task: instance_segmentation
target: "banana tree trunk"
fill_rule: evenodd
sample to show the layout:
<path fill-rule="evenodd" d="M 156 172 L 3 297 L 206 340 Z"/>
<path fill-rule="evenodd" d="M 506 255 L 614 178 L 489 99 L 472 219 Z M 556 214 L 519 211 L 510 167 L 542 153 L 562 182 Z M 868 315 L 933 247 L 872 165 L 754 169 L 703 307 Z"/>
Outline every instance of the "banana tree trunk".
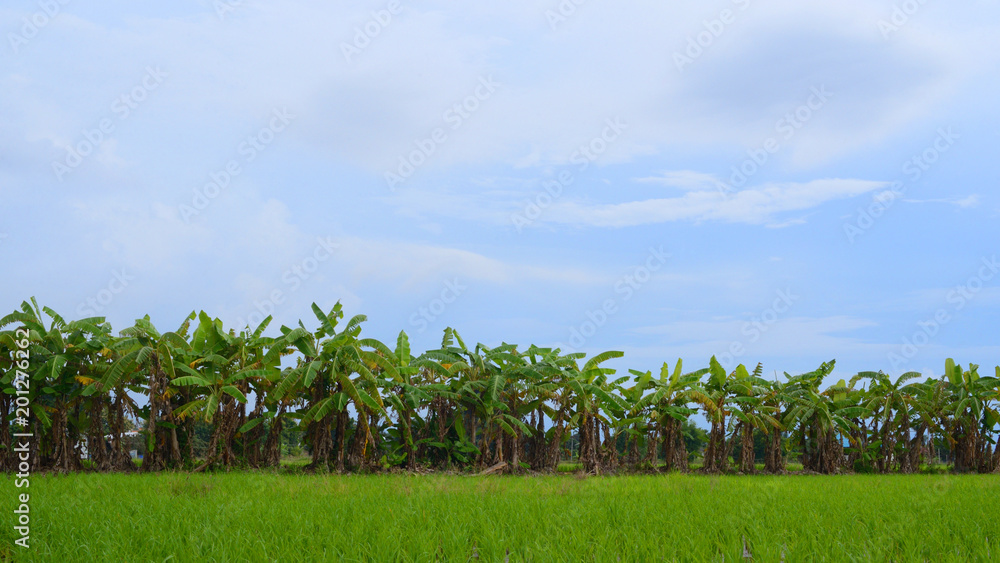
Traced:
<path fill-rule="evenodd" d="M 954 442 L 954 471 L 958 473 L 965 473 L 977 470 L 976 450 L 978 439 L 977 425 L 966 422 L 962 422 L 957 425 L 953 436 Z"/>
<path fill-rule="evenodd" d="M 651 432 L 648 432 L 646 437 L 647 447 L 643 463 L 646 467 L 654 471 L 658 471 L 658 457 L 660 432 L 658 428 L 654 428 Z M 617 452 L 616 444 L 611 444 L 616 454 Z"/>
<path fill-rule="evenodd" d="M 565 423 L 563 419 L 565 411 L 565 407 L 561 407 L 557 413 L 554 422 L 553 420 L 554 427 L 552 431 L 552 439 L 548 446 L 547 461 L 547 467 L 552 471 L 557 471 L 559 462 L 561 461 L 561 446 L 565 430 Z"/>
<path fill-rule="evenodd" d="M 638 467 L 639 461 L 639 438 L 636 436 L 629 435 L 628 448 L 625 458 L 625 462 L 630 468 L 635 469 Z"/>
<path fill-rule="evenodd" d="M 90 407 L 90 426 L 88 430 L 87 444 L 93 470 L 103 472 L 111 469 L 111 463 L 104 437 L 104 431 L 102 415 L 104 403 L 104 399 L 103 395 L 95 395 L 92 399 Z"/>
<path fill-rule="evenodd" d="M 14 405 L 15 396 L 11 395 L 5 394 L 0 394 L 0 451 L 0 471 L 9 473 L 13 473 L 16 467 L 15 458 L 13 451 L 12 435 L 10 423 L 10 418 L 13 414 L 12 409 Z"/>
<path fill-rule="evenodd" d="M 785 472 L 785 462 L 782 445 L 782 433 L 780 429 L 776 428 L 772 428 L 769 437 L 769 441 L 765 458 L 765 472 L 772 474 L 778 474 Z"/>
<path fill-rule="evenodd" d="M 741 423 L 741 449 L 740 472 L 746 474 L 752 474 L 756 472 L 755 463 L 755 457 L 753 435 L 753 427 L 745 423 Z"/>
<path fill-rule="evenodd" d="M 665 463 L 664 470 L 670 472 L 674 467 L 674 450 L 676 446 L 676 434 L 679 421 L 669 416 L 664 419 L 663 425 L 663 452 Z"/>
<path fill-rule="evenodd" d="M 437 441 L 445 444 L 449 417 L 451 409 L 448 408 L 448 404 L 446 400 L 439 398 L 435 400 L 437 404 L 436 413 L 437 423 L 436 427 L 437 431 Z M 443 463 L 443 467 L 447 468 L 451 468 L 451 456 L 449 452 L 445 452 Z"/>
<path fill-rule="evenodd" d="M 55 412 L 52 418 L 51 434 L 53 443 L 53 469 L 57 472 L 63 472 L 67 473 L 77 468 L 79 463 L 72 445 L 67 435 L 68 431 L 67 412 L 65 405 L 60 401 L 56 403 Z M 76 463 L 73 462 L 76 457 Z"/>
<path fill-rule="evenodd" d="M 992 463 L 993 467 L 993 473 L 1000 474 L 1000 437 L 998 437 L 994 450 Z"/>
<path fill-rule="evenodd" d="M 219 427 L 217 426 L 212 432 L 206 453 L 206 458 L 203 464 L 194 469 L 193 472 L 197 473 L 205 470 L 215 461 L 219 437 Z"/>
<path fill-rule="evenodd" d="M 477 444 L 477 438 L 478 429 L 477 418 L 473 409 L 466 409 L 463 413 L 463 423 L 466 434 L 466 439 L 473 444 Z"/>
<path fill-rule="evenodd" d="M 891 431 L 890 421 L 886 421 L 883 425 L 880 433 L 882 442 L 880 448 L 880 453 L 878 467 L 880 473 L 887 473 L 891 472 L 893 459 L 893 455 L 895 444 L 894 437 Z"/>
<path fill-rule="evenodd" d="M 544 428 L 539 428 L 539 421 L 541 414 L 536 410 L 532 410 L 530 416 L 528 426 L 533 430 L 532 434 L 526 441 L 526 445 L 525 458 L 533 470 L 540 470 L 540 452 L 543 448 L 544 442 Z"/>
<path fill-rule="evenodd" d="M 259 423 L 256 427 L 244 434 L 241 440 L 242 444 L 243 454 L 250 467 L 255 468 L 262 468 L 265 464 L 263 448 L 264 433 L 265 429 L 263 423 Z M 262 417 L 264 408 L 262 397 L 258 393 L 254 409 L 249 416 L 248 421 L 255 420 Z M 241 428 L 244 423 L 238 423 L 236 428 Z"/>
<path fill-rule="evenodd" d="M 726 471 L 727 467 L 726 452 L 725 425 L 725 418 L 723 414 L 720 420 L 713 420 L 710 433 L 709 442 L 705 455 L 703 471 L 707 473 L 717 473 Z"/>
<path fill-rule="evenodd" d="M 175 466 L 181 462 L 180 450 L 176 435 L 176 428 L 170 428 L 157 424 L 162 421 L 174 426 L 170 399 L 165 396 L 167 387 L 169 383 L 166 373 L 162 370 L 158 356 L 154 353 L 151 358 L 151 364 L 149 390 L 149 398 L 150 412 L 147 428 L 149 450 L 143 461 L 142 468 L 143 472 L 157 471 L 170 466 Z"/>
<path fill-rule="evenodd" d="M 407 459 L 406 463 L 408 471 L 415 471 L 417 468 L 417 461 L 413 445 L 414 443 L 412 432 L 411 421 L 412 414 L 410 408 L 406 406 L 400 416 L 405 444 L 405 448 Z"/>
<path fill-rule="evenodd" d="M 520 428 L 515 429 L 515 436 L 510 437 L 510 460 L 508 469 L 512 472 L 519 472 L 523 469 L 520 466 L 520 445 L 522 437 L 522 432 Z"/>
<path fill-rule="evenodd" d="M 125 418 L 124 391 L 121 387 L 115 390 L 115 399 L 112 405 L 109 409 L 109 420 L 111 435 L 111 451 L 110 453 L 112 469 L 118 471 L 130 471 L 135 470 L 135 466 L 129 454 L 125 449 L 122 440 L 125 430 Z"/>
<path fill-rule="evenodd" d="M 283 429 L 283 416 L 285 412 L 286 406 L 281 404 L 271 423 L 264 446 L 264 463 L 266 467 L 280 468 L 281 446 L 281 441 L 280 437 Z"/>
<path fill-rule="evenodd" d="M 602 461 L 606 471 L 616 471 L 619 460 L 617 445 L 617 441 L 611 433 L 609 424 L 602 424 L 603 433 L 604 439 L 602 449 Z M 649 451 L 653 455 L 655 460 L 656 447 L 655 442 L 655 434 Z"/>
<path fill-rule="evenodd" d="M 587 413 L 582 416 L 578 434 L 579 434 L 580 459 L 584 473 L 595 473 L 599 472 L 594 445 L 594 430 L 593 415 Z"/>
<path fill-rule="evenodd" d="M 346 444 L 346 436 L 348 417 L 347 410 L 342 410 L 337 415 L 337 421 L 335 442 L 332 444 L 335 451 L 335 468 L 338 473 L 343 473 L 345 469 L 344 457 Z M 326 455 L 329 456 L 329 451 L 330 443 L 328 438 L 324 443 L 324 448 L 326 448 Z M 324 435 L 329 436 L 329 431 Z"/>
<path fill-rule="evenodd" d="M 676 445 L 674 449 L 674 458 L 673 467 L 685 473 L 689 471 L 689 465 L 688 454 L 682 432 L 678 431 L 676 434 Z"/>
<path fill-rule="evenodd" d="M 815 470 L 824 474 L 833 474 L 838 472 L 842 468 L 843 448 L 839 438 L 834 430 L 829 431 L 818 429 L 815 435 L 817 438 L 817 447 L 816 455 Z"/>
<path fill-rule="evenodd" d="M 364 470 L 370 467 L 372 461 L 370 453 L 375 451 L 376 445 L 375 439 L 371 431 L 372 426 L 377 426 L 377 421 L 372 413 L 370 413 L 363 407 L 358 406 L 358 428 L 354 435 L 351 464 L 354 469 Z"/>
<path fill-rule="evenodd" d="M 283 420 L 282 416 L 284 409 L 283 405 L 275 417 L 269 430 L 264 448 L 265 462 L 265 467 L 276 468 L 280 468 L 281 452 L 281 433 L 283 429 Z"/>

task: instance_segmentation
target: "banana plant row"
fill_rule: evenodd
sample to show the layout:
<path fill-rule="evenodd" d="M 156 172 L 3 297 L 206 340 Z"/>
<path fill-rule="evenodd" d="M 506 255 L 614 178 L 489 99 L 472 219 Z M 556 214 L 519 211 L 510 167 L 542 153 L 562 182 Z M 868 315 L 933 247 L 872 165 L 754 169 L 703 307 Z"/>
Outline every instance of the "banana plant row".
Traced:
<path fill-rule="evenodd" d="M 440 469 L 495 472 L 554 471 L 572 448 L 587 473 L 687 471 L 691 452 L 700 455 L 702 472 L 757 472 L 755 444 L 763 439 L 763 471 L 781 474 L 793 455 L 806 470 L 826 474 L 851 471 L 914 472 L 929 459 L 932 443 L 944 444 L 956 472 L 1000 472 L 1000 366 L 995 377 L 980 376 L 976 364 L 965 369 L 949 359 L 938 379 L 912 372 L 893 379 L 882 372 L 865 372 L 828 384 L 835 362 L 823 363 L 813 372 L 768 381 L 761 366 L 726 371 L 713 356 L 705 367 L 685 373 L 681 360 L 654 373 L 631 370 L 619 376 L 603 363 L 624 354 L 612 350 L 591 356 L 531 345 L 468 346 L 454 329 L 446 328 L 439 348 L 414 355 L 405 331 L 390 345 L 362 335 L 363 315 L 346 320 L 340 303 L 327 312 L 314 304 L 312 328 L 281 326 L 279 336 L 265 336 L 271 317 L 256 327 L 228 329 L 204 312 L 189 315 L 177 329 L 161 333 L 146 316 L 118 333 L 100 316 L 70 321 L 32 299 L 0 320 L 0 470 L 13 472 L 22 467 L 24 436 L 30 436 L 28 462 L 32 471 L 145 471 L 280 467 L 282 431 L 297 429 L 311 457 L 310 471 L 363 471 Z M 710 425 L 705 451 L 688 452 L 682 429 L 696 413 Z M 136 425 L 143 441 L 141 464 L 130 456 L 126 434 Z M 195 427 L 200 424 L 212 428 L 207 450 L 195 453 Z"/>

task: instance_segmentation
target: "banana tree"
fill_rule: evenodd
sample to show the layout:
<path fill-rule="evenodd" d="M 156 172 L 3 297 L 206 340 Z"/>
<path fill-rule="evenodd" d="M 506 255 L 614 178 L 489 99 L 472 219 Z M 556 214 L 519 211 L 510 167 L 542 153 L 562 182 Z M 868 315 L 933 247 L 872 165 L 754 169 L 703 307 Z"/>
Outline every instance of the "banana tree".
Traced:
<path fill-rule="evenodd" d="M 259 370 L 242 380 L 242 392 L 246 395 L 252 394 L 255 398 L 255 408 L 246 416 L 241 412 L 237 434 L 244 457 L 251 467 L 278 467 L 280 460 L 280 445 L 267 443 L 271 435 L 268 426 L 281 425 L 275 418 L 281 408 L 269 395 L 281 377 L 280 365 L 283 356 L 287 354 L 287 348 L 276 343 L 277 339 L 262 335 L 273 319 L 269 315 L 253 331 L 248 327 L 239 334 L 237 340 L 239 370 Z M 278 453 L 274 456 L 273 449 L 276 445 Z M 279 427 L 277 437 L 281 438 Z"/>
<path fill-rule="evenodd" d="M 820 391 L 821 382 L 834 370 L 835 361 L 823 364 L 813 372 L 789 378 L 793 403 L 782 422 L 787 428 L 796 425 L 795 433 L 801 444 L 803 465 L 806 470 L 827 474 L 835 473 L 842 470 L 846 462 L 843 440 L 853 440 L 852 430 L 856 429 L 855 419 L 864 418 L 868 411 L 858 403 L 846 381 L 842 380 L 824 391 Z"/>
<path fill-rule="evenodd" d="M 625 439 L 625 454 L 623 464 L 633 470 L 641 467 L 655 469 L 658 438 L 660 433 L 659 422 L 653 415 L 651 405 L 643 400 L 647 392 L 655 386 L 651 371 L 643 372 L 629 369 L 630 376 L 611 383 L 617 390 L 628 410 L 614 423 L 616 444 L 618 435 L 623 435 Z M 646 456 L 640 460 L 642 448 L 646 450 Z M 632 382 L 631 386 L 624 386 L 624 382 Z"/>
<path fill-rule="evenodd" d="M 21 311 L 0 320 L 0 327 L 19 321 L 29 336 L 28 359 L 18 363 L 18 370 L 23 364 L 30 376 L 29 395 L 31 412 L 35 415 L 36 433 L 39 437 L 37 455 L 33 457 L 36 468 L 49 467 L 57 471 L 66 472 L 81 469 L 82 439 L 85 433 L 97 432 L 97 438 L 91 435 L 91 448 L 98 452 L 100 464 L 104 468 L 103 436 L 99 410 L 96 422 L 92 420 L 94 401 L 85 398 L 85 389 L 106 366 L 95 359 L 95 355 L 104 348 L 104 342 L 108 335 L 103 318 L 89 318 L 68 322 L 49 307 L 40 307 L 33 297 L 30 304 L 24 301 Z M 50 321 L 47 328 L 43 316 L 49 317 Z"/>
<path fill-rule="evenodd" d="M 911 423 L 911 406 L 913 399 L 905 385 L 909 381 L 921 376 L 920 372 L 909 372 L 902 375 L 894 381 L 882 372 L 862 372 L 858 377 L 872 380 L 868 392 L 868 399 L 864 406 L 871 416 L 873 426 L 871 432 L 877 446 L 875 461 L 876 469 L 881 473 L 889 473 L 895 465 L 899 465 L 902 472 L 911 473 L 915 468 L 909 466 L 909 454 L 896 446 L 901 442 L 909 446 Z"/>
<path fill-rule="evenodd" d="M 772 426 L 766 431 L 767 443 L 765 449 L 765 472 L 771 474 L 783 474 L 786 468 L 785 443 L 785 433 L 791 429 L 791 423 L 785 423 L 794 402 L 794 398 L 791 393 L 793 385 L 782 383 L 776 380 L 766 382 L 766 390 L 762 398 L 763 405 L 771 414 L 774 420 Z"/>
<path fill-rule="evenodd" d="M 102 318 L 90 318 L 69 322 L 64 327 L 66 364 L 60 369 L 64 375 L 60 379 L 61 388 L 56 391 L 75 398 L 73 407 L 75 412 L 69 418 L 80 434 L 85 434 L 90 466 L 93 470 L 106 471 L 118 466 L 131 466 L 131 462 L 120 448 L 116 451 L 107 447 L 105 436 L 112 428 L 106 427 L 105 418 L 109 422 L 115 419 L 109 393 L 95 393 L 94 383 L 103 377 L 112 366 L 114 356 L 107 347 L 111 340 L 111 326 Z"/>
<path fill-rule="evenodd" d="M 277 370 L 276 365 L 265 365 L 262 350 L 247 346 L 245 335 L 238 336 L 225 331 L 221 319 L 211 319 L 206 313 L 200 312 L 198 325 L 194 331 L 190 348 L 181 351 L 179 357 L 185 360 L 175 363 L 175 369 L 185 374 L 172 380 L 173 384 L 179 387 L 187 387 L 193 399 L 175 410 L 174 415 L 183 422 L 190 417 L 200 415 L 205 422 L 213 425 L 213 430 L 203 463 L 195 469 L 196 473 L 210 467 L 219 459 L 228 470 L 236 461 L 236 455 L 233 450 L 233 440 L 241 422 L 242 406 L 247 403 L 247 379 L 266 379 Z M 264 330 L 265 324 L 256 331 L 257 337 Z"/>
<path fill-rule="evenodd" d="M 369 363 L 377 365 L 390 374 L 395 374 L 395 369 L 387 359 L 388 349 L 372 340 L 360 340 L 361 325 L 367 318 L 360 314 L 349 320 L 342 331 L 337 330 L 338 321 L 345 315 L 339 302 L 326 314 L 314 303 L 312 308 L 321 325 L 314 333 L 310 333 L 303 327 L 294 330 L 282 327 L 285 338 L 305 356 L 303 364 L 286 377 L 297 380 L 308 393 L 308 406 L 300 422 L 307 430 L 307 439 L 311 446 L 313 459 L 310 469 L 328 469 L 332 458 L 338 472 L 345 470 L 345 450 L 347 446 L 348 404 L 353 405 L 358 415 L 354 446 L 347 464 L 359 468 L 368 462 L 368 447 L 372 439 L 369 428 L 368 410 L 377 411 L 387 417 L 381 397 L 377 392 L 378 382 L 367 366 Z M 336 417 L 336 443 L 330 432 Z M 375 348 L 383 351 L 383 356 L 365 348 Z"/>
<path fill-rule="evenodd" d="M 13 420 L 17 414 L 17 394 L 19 390 L 23 392 L 28 385 L 28 372 L 21 371 L 30 367 L 30 354 L 27 350 L 29 332 L 21 327 L 17 330 L 0 330 L 0 385 L 4 391 L 0 395 L 0 471 L 11 472 L 17 467 L 16 459 L 13 453 L 13 434 L 22 428 L 12 428 Z M 7 326 L 13 322 L 9 315 L 0 320 L 0 328 Z M 24 373 L 24 379 L 17 376 Z M 21 420 L 27 424 L 28 420 L 25 418 Z M 23 348 L 17 344 L 23 344 Z"/>
<path fill-rule="evenodd" d="M 775 409 L 765 403 L 764 398 L 768 392 L 768 383 L 760 377 L 763 367 L 759 363 L 752 374 L 742 365 L 738 365 L 728 386 L 731 397 L 731 421 L 735 421 L 732 443 L 739 437 L 740 445 L 740 456 L 739 471 L 744 474 L 756 473 L 753 435 L 756 430 L 766 435 L 782 425 L 773 416 Z"/>
<path fill-rule="evenodd" d="M 947 407 L 951 418 L 947 423 L 949 427 L 949 441 L 953 444 L 955 452 L 954 470 L 959 473 L 988 470 L 992 460 L 988 452 L 989 433 L 996 424 L 995 416 L 989 407 L 989 403 L 997 384 L 998 378 L 979 376 L 977 364 L 970 364 L 969 369 L 965 371 L 950 358 L 946 360 L 945 374 L 951 397 L 950 403 Z"/>
<path fill-rule="evenodd" d="M 12 468 L 17 465 L 14 459 L 10 423 L 20 426 L 15 432 L 34 434 L 35 440 L 29 440 L 31 471 L 37 471 L 52 461 L 52 451 L 64 448 L 61 440 L 49 433 L 52 428 L 52 420 L 46 407 L 52 398 L 43 398 L 40 389 L 46 376 L 43 367 L 53 356 L 51 331 L 56 327 L 46 327 L 42 310 L 32 297 L 30 302 L 23 302 L 20 309 L 0 319 L 0 328 L 17 324 L 14 330 L 5 333 L 7 369 L 3 379 L 5 400 L 4 449 L 5 459 L 3 466 Z"/>
<path fill-rule="evenodd" d="M 190 349 L 186 336 L 190 323 L 195 317 L 193 312 L 182 323 L 178 330 L 161 334 L 153 325 L 148 315 L 135 321 L 134 326 L 121 331 L 121 337 L 112 343 L 112 349 L 118 354 L 118 358 L 102 379 L 98 390 L 119 389 L 130 386 L 136 377 L 146 386 L 148 403 L 140 412 L 147 422 L 144 431 L 147 442 L 145 456 L 141 467 L 143 471 L 155 471 L 170 467 L 180 467 L 184 462 L 177 431 L 177 420 L 173 413 L 177 389 L 171 386 L 171 382 L 175 377 L 174 358 L 179 352 Z"/>
<path fill-rule="evenodd" d="M 607 376 L 615 374 L 615 369 L 599 367 L 602 363 L 610 359 L 623 357 L 623 353 L 619 351 L 607 351 L 593 356 L 580 370 L 567 379 L 566 386 L 572 391 L 577 413 L 571 419 L 578 430 L 580 449 L 580 460 L 586 473 L 600 474 L 606 467 L 607 449 L 616 447 L 610 440 L 610 435 L 606 433 L 606 439 L 602 449 L 601 440 L 602 425 L 605 430 L 613 426 L 613 419 L 625 413 L 626 409 L 621 399 L 609 392 L 610 386 Z"/>
<path fill-rule="evenodd" d="M 941 424 L 941 413 L 945 412 L 949 399 L 947 387 L 942 381 L 929 378 L 922 382 L 913 382 L 904 388 L 910 397 L 913 416 L 914 434 L 908 445 L 908 460 L 905 467 L 914 472 L 925 459 L 925 454 L 931 445 L 933 435 L 944 435 L 945 431 Z"/>
<path fill-rule="evenodd" d="M 489 354 L 491 350 L 481 344 L 470 350 L 458 332 L 449 327 L 444 330 L 441 347 L 436 350 L 429 350 L 421 357 L 426 360 L 438 362 L 445 371 L 429 365 L 426 372 L 428 389 L 434 396 L 429 406 L 429 418 L 433 418 L 436 427 L 433 443 L 445 447 L 445 436 L 449 418 L 453 412 L 462 427 L 463 440 L 469 442 L 479 452 L 477 463 L 484 464 L 493 433 L 483 427 L 484 405 L 481 397 L 485 382 L 498 368 Z"/>
<path fill-rule="evenodd" d="M 686 374 L 682 374 L 683 362 L 679 358 L 672 372 L 667 361 L 661 366 L 659 378 L 650 380 L 652 391 L 639 400 L 643 407 L 647 406 L 651 409 L 651 415 L 661 430 L 666 472 L 677 468 L 686 472 L 688 456 L 683 435 L 683 427 L 691 415 L 698 411 L 688 406 L 695 401 L 690 393 L 694 389 L 700 389 L 699 383 L 702 376 L 709 372 L 707 368 Z"/>
<path fill-rule="evenodd" d="M 396 438 L 408 471 L 417 470 L 417 460 L 413 428 L 414 418 L 419 416 L 418 411 L 423 403 L 430 400 L 431 396 L 418 385 L 417 386 L 421 362 L 415 362 L 410 350 L 409 338 L 405 331 L 401 331 L 397 338 L 396 348 L 390 356 L 396 368 L 396 376 L 388 381 L 385 402 L 395 411 L 397 418 Z"/>
<path fill-rule="evenodd" d="M 530 390 L 531 402 L 527 408 L 531 411 L 529 425 L 533 430 L 528 441 L 530 448 L 530 466 L 537 471 L 555 471 L 558 467 L 562 445 L 569 435 L 574 403 L 574 391 L 567 383 L 578 375 L 577 360 L 585 358 L 585 354 L 581 353 L 562 355 L 560 349 L 531 347 L 524 352 L 523 356 L 530 367 L 531 386 Z M 546 429 L 546 419 L 552 424 Z"/>
<path fill-rule="evenodd" d="M 727 411 L 729 375 L 713 355 L 709 367 L 708 378 L 705 383 L 691 390 L 691 399 L 699 404 L 711 426 L 709 437 L 709 442 L 704 455 L 704 462 L 702 470 L 707 473 L 716 473 L 728 471 L 728 464 L 725 435 Z"/>

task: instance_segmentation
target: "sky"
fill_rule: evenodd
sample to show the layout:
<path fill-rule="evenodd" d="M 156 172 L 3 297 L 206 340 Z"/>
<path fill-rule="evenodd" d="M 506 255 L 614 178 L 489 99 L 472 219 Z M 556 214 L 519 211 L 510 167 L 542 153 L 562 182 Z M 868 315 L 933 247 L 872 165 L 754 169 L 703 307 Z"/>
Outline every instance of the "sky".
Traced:
<path fill-rule="evenodd" d="M 568 352 L 624 351 L 611 367 L 654 371 L 683 357 L 686 372 L 705 367 L 713 354 L 728 368 L 763 363 L 765 374 L 804 373 L 833 358 L 843 379 L 861 371 L 942 373 L 946 356 L 992 369 L 1000 360 L 995 320 L 1000 312 L 1000 213 L 999 2 L 978 0 L 956 4 L 938 0 L 810 2 L 742 0 L 685 1 L 511 0 L 502 3 L 195 0 L 160 3 L 13 0 L 0 6 L 0 310 L 11 311 L 31 296 L 69 318 L 105 316 L 119 331 L 147 313 L 162 331 L 174 329 L 194 309 L 239 328 L 273 314 L 272 335 L 281 324 L 317 326 L 310 304 L 368 316 L 364 334 L 391 343 L 405 329 L 416 351 L 438 347 L 444 327 L 455 327 L 468 343 L 558 346 Z"/>

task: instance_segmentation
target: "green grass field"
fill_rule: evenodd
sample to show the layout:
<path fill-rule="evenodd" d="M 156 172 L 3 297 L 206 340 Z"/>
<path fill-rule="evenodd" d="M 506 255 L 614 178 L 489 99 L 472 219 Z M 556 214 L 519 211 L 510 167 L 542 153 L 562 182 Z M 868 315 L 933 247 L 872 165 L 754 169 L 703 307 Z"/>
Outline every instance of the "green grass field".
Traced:
<path fill-rule="evenodd" d="M 434 475 L 325 476 L 235 472 L 230 474 L 191 475 L 187 474 L 34 476 L 31 481 L 31 550 L 11 545 L 15 491 L 13 479 L 0 480 L 8 490 L 0 506 L 9 523 L 0 531 L 2 559 L 37 561 L 414 561 L 503 561 L 509 551 L 511 561 L 742 561 L 744 537 L 755 561 L 880 561 L 1000 561 L 1000 478 L 993 476 L 843 476 L 717 477 L 685 475 L 581 478 L 571 475 L 536 477 L 485 477 Z"/>

